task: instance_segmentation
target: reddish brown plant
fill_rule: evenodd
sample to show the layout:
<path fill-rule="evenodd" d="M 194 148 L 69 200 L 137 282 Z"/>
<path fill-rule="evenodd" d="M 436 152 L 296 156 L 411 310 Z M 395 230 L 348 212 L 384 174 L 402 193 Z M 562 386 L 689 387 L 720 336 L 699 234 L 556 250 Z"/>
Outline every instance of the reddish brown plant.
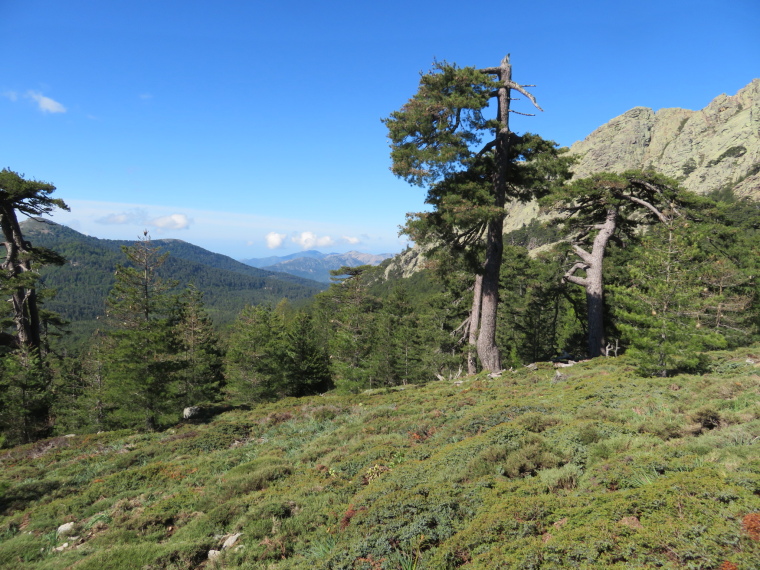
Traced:
<path fill-rule="evenodd" d="M 743 528 L 752 540 L 760 541 L 760 513 L 750 513 L 744 516 L 743 521 Z"/>

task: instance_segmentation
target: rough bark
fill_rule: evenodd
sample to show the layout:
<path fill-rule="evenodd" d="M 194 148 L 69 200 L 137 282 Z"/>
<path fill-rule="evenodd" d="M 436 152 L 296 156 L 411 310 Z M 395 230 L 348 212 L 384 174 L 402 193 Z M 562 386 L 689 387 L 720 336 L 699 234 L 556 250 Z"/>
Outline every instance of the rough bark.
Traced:
<path fill-rule="evenodd" d="M 477 361 L 476 357 L 477 345 L 478 331 L 480 319 L 480 313 L 482 297 L 482 275 L 476 275 L 473 294 L 473 302 L 469 320 L 469 326 L 468 339 L 469 345 L 467 361 L 468 370 L 468 374 L 472 375 L 477 373 Z"/>
<path fill-rule="evenodd" d="M 482 282 L 482 286 L 480 324 L 478 328 L 477 347 L 478 357 L 483 368 L 491 372 L 497 372 L 501 370 L 501 362 L 499 350 L 496 344 L 496 332 L 497 310 L 499 298 L 499 279 L 503 248 L 502 238 L 503 232 L 503 216 L 498 219 L 489 221 L 486 238 L 486 258 L 483 268 L 483 274 L 478 276 Z"/>

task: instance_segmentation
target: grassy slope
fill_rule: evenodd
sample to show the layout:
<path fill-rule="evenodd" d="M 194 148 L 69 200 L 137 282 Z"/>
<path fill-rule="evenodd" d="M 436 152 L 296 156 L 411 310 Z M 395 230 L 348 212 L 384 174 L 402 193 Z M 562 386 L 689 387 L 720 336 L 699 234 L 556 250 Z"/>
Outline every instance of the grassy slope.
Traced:
<path fill-rule="evenodd" d="M 60 569 L 240 567 L 251 568 L 592 568 L 757 568 L 760 550 L 760 363 L 760 345 L 730 353 L 717 353 L 713 374 L 662 379 L 638 379 L 624 358 L 592 361 L 557 371 L 549 364 L 505 374 L 496 380 L 484 376 L 394 391 L 294 399 L 220 414 L 204 423 L 181 424 L 163 433 L 118 432 L 57 438 L 0 453 L 0 567 Z M 219 549 L 228 534 L 244 533 L 216 562 L 206 562 L 208 549 Z M 57 526 L 74 521 L 76 538 L 55 538 Z"/>

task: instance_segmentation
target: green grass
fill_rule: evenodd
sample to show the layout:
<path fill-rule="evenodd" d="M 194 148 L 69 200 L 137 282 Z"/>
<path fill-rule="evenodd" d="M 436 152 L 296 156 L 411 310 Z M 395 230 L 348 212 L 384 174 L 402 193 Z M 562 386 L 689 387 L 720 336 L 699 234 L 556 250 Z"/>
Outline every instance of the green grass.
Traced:
<path fill-rule="evenodd" d="M 214 568 L 309 569 L 674 568 L 706 569 L 757 568 L 760 545 L 750 526 L 760 512 L 760 368 L 752 364 L 760 346 L 713 354 L 713 372 L 700 376 L 642 379 L 624 357 L 581 363 L 561 371 L 567 378 L 558 383 L 550 363 L 503 374 L 500 378 L 472 377 L 461 383 L 438 382 L 402 391 L 381 390 L 350 396 L 331 395 L 288 400 L 220 414 L 207 423 L 186 423 L 160 433 L 113 432 L 60 437 L 0 452 L 0 568 L 81 569 L 135 568 L 156 569 Z M 206 556 L 235 532 L 243 535 L 213 562 Z M 57 538 L 56 529 L 65 522 L 75 522 L 74 535 Z"/>

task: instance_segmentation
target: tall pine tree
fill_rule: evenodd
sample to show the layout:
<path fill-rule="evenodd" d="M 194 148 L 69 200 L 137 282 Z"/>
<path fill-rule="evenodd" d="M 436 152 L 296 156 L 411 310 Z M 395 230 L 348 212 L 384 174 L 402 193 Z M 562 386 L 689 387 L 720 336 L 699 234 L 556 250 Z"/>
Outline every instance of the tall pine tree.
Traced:
<path fill-rule="evenodd" d="M 107 300 L 107 315 L 111 328 L 109 334 L 114 340 L 113 351 L 109 358 L 106 373 L 106 395 L 111 408 L 110 419 L 118 426 L 142 426 L 150 430 L 156 429 L 167 414 L 178 415 L 176 372 L 179 367 L 176 359 L 177 341 L 173 331 L 176 320 L 178 296 L 170 292 L 178 283 L 160 278 L 158 271 L 165 261 L 168 254 L 160 254 L 160 248 L 153 246 L 147 232 L 134 246 L 122 248 L 129 264 L 117 266 L 116 280 Z"/>
<path fill-rule="evenodd" d="M 175 336 L 176 344 L 178 369 L 176 373 L 177 388 L 177 398 L 182 407 L 218 400 L 221 396 L 221 389 L 223 385 L 223 354 L 217 334 L 203 304 L 203 293 L 190 283 L 181 296 L 173 332 Z"/>
<path fill-rule="evenodd" d="M 621 174 L 611 173 L 599 173 L 561 188 L 544 200 L 544 204 L 559 209 L 563 215 L 557 221 L 566 231 L 577 260 L 564 275 L 565 281 L 581 286 L 586 291 L 588 331 L 588 356 L 593 357 L 601 355 L 605 350 L 604 309 L 604 261 L 608 245 L 611 240 L 621 235 L 633 238 L 640 227 L 646 224 L 660 223 L 667 224 L 680 215 L 680 209 L 690 202 L 696 202 L 696 198 L 679 189 L 676 182 L 653 172 L 628 171 Z"/>
<path fill-rule="evenodd" d="M 48 214 L 57 208 L 68 210 L 68 206 L 60 199 L 50 197 L 55 188 L 52 184 L 28 179 L 6 168 L 0 171 L 0 229 L 3 239 L 0 244 L 0 297 L 4 300 L 0 309 L 0 432 L 9 443 L 27 442 L 48 435 L 52 429 L 51 407 L 53 400 L 52 390 L 54 375 L 47 357 L 48 347 L 45 341 L 46 320 L 51 323 L 61 321 L 54 315 L 41 310 L 42 297 L 39 290 L 39 268 L 44 265 L 65 263 L 63 257 L 53 251 L 32 245 L 22 233 L 18 215 L 30 217 Z"/>
<path fill-rule="evenodd" d="M 509 119 L 513 92 L 521 93 L 540 109 L 532 95 L 521 85 L 512 80 L 512 68 L 508 54 L 497 67 L 478 69 L 471 67 L 461 68 L 445 62 L 435 64 L 431 72 L 421 75 L 418 92 L 404 105 L 385 120 L 391 144 L 392 171 L 401 178 L 428 189 L 426 202 L 434 206 L 434 212 L 413 214 L 405 231 L 419 243 L 440 244 L 471 251 L 470 259 L 475 263 L 474 296 L 468 324 L 471 329 L 471 342 L 476 342 L 478 357 L 485 370 L 496 371 L 502 367 L 496 336 L 499 277 L 503 247 L 503 229 L 506 202 L 511 199 L 528 200 L 543 194 L 557 181 L 563 181 L 569 176 L 567 168 L 572 159 L 560 156 L 555 144 L 534 135 L 517 136 L 510 130 Z M 488 120 L 483 113 L 492 98 L 497 100 L 496 118 Z"/>

